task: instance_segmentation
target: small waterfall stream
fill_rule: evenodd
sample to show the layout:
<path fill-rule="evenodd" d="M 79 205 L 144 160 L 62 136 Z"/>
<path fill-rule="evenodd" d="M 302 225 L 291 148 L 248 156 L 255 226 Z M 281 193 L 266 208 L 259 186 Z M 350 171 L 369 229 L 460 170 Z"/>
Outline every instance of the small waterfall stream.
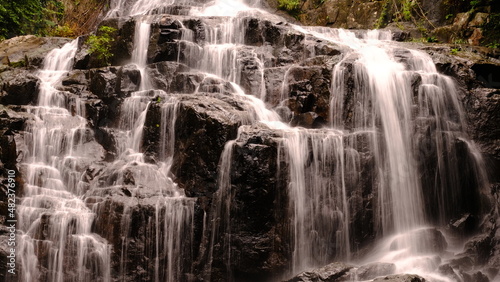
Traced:
<path fill-rule="evenodd" d="M 127 281 L 129 273 L 140 266 L 144 281 L 197 281 L 187 275 L 193 273 L 195 198 L 188 197 L 173 179 L 171 170 L 175 148 L 177 116 L 183 97 L 155 87 L 149 75 L 148 52 L 153 22 L 159 20 L 156 16 L 174 11 L 198 18 L 206 18 L 214 24 L 203 23 L 203 42 L 196 41 L 192 30 L 180 23 L 185 56 L 178 56 L 177 63 L 184 64 L 203 78 L 193 95 L 206 95 L 208 84 L 243 109 L 247 115 L 242 119 L 237 138 L 226 143 L 219 162 L 216 191 L 210 204 L 210 213 L 204 214 L 203 239 L 206 244 L 200 251 L 206 260 L 201 276 L 209 282 L 216 253 L 222 250 L 226 281 L 235 281 L 232 271 L 231 206 L 234 193 L 231 180 L 234 149 L 250 125 L 258 125 L 279 135 L 277 163 L 286 165 L 287 208 L 288 243 L 291 247 L 285 278 L 311 268 L 325 265 L 335 260 L 359 263 L 388 262 L 395 264 L 397 273 L 415 273 L 437 281 L 450 281 L 435 272 L 441 253 L 429 249 L 425 242 L 433 239 L 439 227 L 463 195 L 461 191 L 449 192 L 449 187 L 460 186 L 460 168 L 453 161 L 460 152 L 456 142 L 465 144 L 465 152 L 470 153 L 478 187 L 486 184 L 481 158 L 465 133 L 465 120 L 452 79 L 438 73 L 430 57 L 422 52 L 408 49 L 390 41 L 390 32 L 376 31 L 354 32 L 324 28 L 308 28 L 290 25 L 290 29 L 308 38 L 319 39 L 342 46 L 347 51 L 332 69 L 328 123 L 321 128 L 292 127 L 281 112 L 290 102 L 290 82 L 297 64 L 284 65 L 282 89 L 275 108 L 271 109 L 266 87 L 266 58 L 258 47 L 246 44 L 245 17 L 263 17 L 277 22 L 283 20 L 260 9 L 258 1 L 228 0 L 202 1 L 177 0 L 163 1 L 141 0 L 134 2 L 120 0 L 112 2 L 107 18 L 131 18 L 135 19 L 134 46 L 131 62 L 140 73 L 140 86 L 122 101 L 117 128 L 110 129 L 119 137 L 116 159 L 100 168 L 100 176 L 94 181 L 82 184 L 84 162 L 88 153 L 105 155 L 97 146 L 78 99 L 69 100 L 58 88 L 61 79 L 71 68 L 77 48 L 77 40 L 49 53 L 39 74 L 41 85 L 37 106 L 30 108 L 36 120 L 27 126 L 29 155 L 23 162 L 26 178 L 24 197 L 20 206 L 22 281 Z M 364 192 L 362 173 L 365 166 L 371 166 L 374 203 L 373 212 L 376 243 L 372 253 L 361 258 L 352 255 L 359 250 L 353 241 L 353 220 L 355 209 L 365 209 L 356 201 Z M 106 198 L 112 190 L 130 194 L 122 207 L 118 244 L 106 241 L 117 234 L 97 235 L 99 219 L 115 207 Z M 160 107 L 161 116 L 158 159 L 146 160 L 143 150 L 144 130 L 148 112 L 153 105 Z M 253 93 L 244 90 L 242 74 L 244 60 L 251 60 L 257 81 L 245 86 Z M 432 163 L 419 159 L 427 145 L 434 148 Z M 144 246 L 136 246 L 135 232 L 139 227 L 145 230 Z M 428 197 L 436 197 L 440 207 L 424 207 Z M 140 256 L 146 266 L 133 265 L 132 256 Z M 142 215 L 135 206 L 153 207 Z M 437 221 L 430 221 L 427 209 L 437 214 Z M 430 180 L 423 180 L 421 175 L 434 171 Z M 427 185 L 434 187 L 434 195 L 428 195 Z M 313 47 L 304 56 L 314 57 Z"/>
<path fill-rule="evenodd" d="M 63 93 L 56 89 L 61 79 L 71 68 L 77 47 L 77 39 L 63 47 L 49 53 L 44 63 L 44 69 L 39 72 L 41 87 L 37 105 L 30 110 L 36 119 L 27 128 L 28 136 L 26 145 L 31 150 L 22 165 L 25 170 L 26 182 L 23 198 L 19 207 L 19 227 L 25 233 L 21 236 L 19 253 L 21 264 L 20 281 L 89 281 L 95 279 L 110 281 L 110 246 L 101 238 L 90 231 L 95 215 L 85 204 L 80 197 L 82 193 L 80 174 L 77 167 L 84 163 L 90 148 L 86 146 L 86 140 L 92 137 L 92 132 L 86 127 L 87 121 L 81 110 L 71 113 L 70 102 Z M 67 265 L 74 266 L 68 274 Z"/>

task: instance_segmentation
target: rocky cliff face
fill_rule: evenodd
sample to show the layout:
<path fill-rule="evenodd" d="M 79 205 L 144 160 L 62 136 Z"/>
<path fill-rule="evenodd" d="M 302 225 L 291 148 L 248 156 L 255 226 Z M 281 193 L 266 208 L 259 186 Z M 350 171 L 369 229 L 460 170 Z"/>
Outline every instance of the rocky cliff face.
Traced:
<path fill-rule="evenodd" d="M 210 76 L 199 70 L 200 66 L 191 62 L 204 60 L 200 47 L 208 44 L 208 29 L 222 20 L 216 17 L 183 16 L 182 7 L 176 7 L 177 15 L 159 15 L 152 18 L 146 70 L 153 88 L 169 93 L 169 97 L 150 92 L 140 149 L 145 155 L 145 166 L 131 165 L 120 171 L 120 147 L 124 142 L 119 130 L 126 100 L 139 90 L 143 77 L 137 65 L 129 63 L 133 55 L 133 40 L 137 18 L 107 20 L 101 24 L 117 27 L 118 35 L 112 48 L 114 54 L 112 66 L 95 68 L 94 59 L 81 38 L 72 72 L 68 72 L 57 87 L 74 116 L 84 111 L 87 125 L 81 139 L 89 154 L 74 168 L 80 177 L 81 199 L 97 214 L 91 230 L 111 246 L 110 276 L 113 280 L 140 281 L 167 280 L 167 270 L 158 271 L 158 265 L 174 265 L 178 281 L 278 281 L 292 264 L 294 248 L 289 239 L 293 225 L 288 186 L 292 178 L 283 143 L 285 133 L 255 122 L 256 109 L 249 107 L 248 98 L 240 95 L 236 86 L 226 78 Z M 456 257 L 438 264 L 440 273 L 453 279 L 458 275 L 465 281 L 485 281 L 496 276 L 500 268 L 499 207 L 500 125 L 500 62 L 471 47 L 466 47 L 457 54 L 447 45 L 414 44 L 409 47 L 429 53 L 440 72 L 451 77 L 456 84 L 469 127 L 468 131 L 481 150 L 489 169 L 490 183 L 486 190 L 478 192 L 468 157 L 480 152 L 469 152 L 464 140 L 454 140 L 458 158 L 453 160 L 464 174 L 458 176 L 460 200 L 436 222 L 455 236 L 474 236 Z M 296 30 L 286 23 L 246 15 L 236 22 L 242 30 L 242 45 L 234 59 L 238 72 L 238 83 L 245 92 L 261 98 L 292 126 L 318 130 L 317 135 L 322 136 L 321 128 L 334 123 L 330 115 L 333 68 L 341 63 L 345 66 L 343 111 L 339 114 L 348 129 L 354 128 L 358 101 L 353 91 L 357 78 L 353 66 L 357 58 L 349 58 L 347 47 Z M 0 43 L 2 62 L 0 76 L 0 150 L 2 192 L 0 209 L 5 223 L 7 170 L 16 170 L 18 202 L 22 198 L 26 169 L 22 164 L 30 149 L 24 145 L 29 137 L 28 125 L 36 118 L 30 108 L 36 104 L 41 85 L 37 73 L 45 53 L 68 40 L 55 38 L 37 39 L 22 37 Z M 377 181 L 374 157 L 367 140 L 361 136 L 354 138 L 352 150 L 341 151 L 342 155 L 357 152 L 360 162 L 355 164 L 357 171 L 348 176 L 345 185 L 349 192 L 345 200 L 350 216 L 346 223 L 339 217 L 340 211 L 323 213 L 334 231 L 350 229 L 350 237 L 345 239 L 351 247 L 353 257 L 363 257 L 377 238 Z M 394 274 L 395 265 L 389 264 L 354 266 L 336 263 L 298 275 L 289 281 L 342 281 L 353 278 L 364 280 Z M 352 28 L 366 28 L 377 20 L 382 3 L 354 1 L 348 10 L 334 0 L 324 2 L 335 10 L 324 9 L 325 21 L 319 23 Z M 170 149 L 172 159 L 169 175 L 187 196 L 182 202 L 158 201 L 170 196 L 167 177 L 159 188 L 150 186 L 144 178 L 150 166 L 158 165 Z M 433 186 L 433 159 L 437 149 L 421 141 L 423 158 L 423 188 Z M 169 241 L 184 256 L 174 261 L 161 251 L 167 249 L 166 242 L 154 242 L 156 238 L 166 238 L 175 227 L 177 237 Z M 325 163 L 324 181 L 333 186 L 337 185 L 333 178 L 340 169 L 336 162 Z M 307 170 L 314 171 L 314 147 L 322 141 L 310 138 L 305 147 L 310 154 L 305 165 Z M 446 243 L 438 230 L 424 231 L 437 249 L 445 251 Z M 324 254 L 322 263 L 343 259 L 344 251 L 340 245 Z M 39 256 L 41 281 L 51 275 L 47 254 L 40 252 Z M 424 197 L 430 219 L 436 211 L 431 208 L 439 204 L 429 191 Z M 423 281 L 418 275 L 387 276 L 386 281 Z M 188 220 L 188 227 L 168 223 L 169 213 Z M 171 124 L 163 125 L 170 104 L 175 104 L 175 118 Z M 394 54 L 401 62 L 410 64 L 409 53 L 402 44 L 401 52 Z M 433 133 L 427 123 L 416 129 L 424 138 Z M 415 76 L 412 93 L 416 97 L 423 78 Z M 1 266 L 5 268 L 8 250 L 2 242 Z M 72 260 L 66 260 L 64 276 L 71 278 Z M 8 239 L 9 233 L 3 224 L 0 234 L 3 243 Z M 168 133 L 173 142 L 168 149 L 163 140 Z M 446 190 L 445 197 L 456 195 Z M 304 5 L 315 5 L 310 0 Z M 319 254 L 325 250 L 313 249 Z M 44 233 L 37 239 L 44 240 Z"/>
<path fill-rule="evenodd" d="M 497 46 L 499 41 L 498 32 L 499 28 L 496 23 L 500 7 L 497 1 L 475 1 L 441 0 L 437 1 L 421 0 L 416 1 L 394 0 L 373 1 L 357 0 L 328 0 L 324 1 L 312 0 L 298 1 L 297 8 L 289 12 L 294 15 L 295 19 L 306 25 L 314 25 L 353 29 L 369 29 L 378 28 L 401 29 L 410 35 L 407 40 L 453 43 L 466 43 L 472 45 L 486 45 Z M 274 9 L 283 8 L 280 3 L 287 1 L 268 0 L 269 6 Z"/>

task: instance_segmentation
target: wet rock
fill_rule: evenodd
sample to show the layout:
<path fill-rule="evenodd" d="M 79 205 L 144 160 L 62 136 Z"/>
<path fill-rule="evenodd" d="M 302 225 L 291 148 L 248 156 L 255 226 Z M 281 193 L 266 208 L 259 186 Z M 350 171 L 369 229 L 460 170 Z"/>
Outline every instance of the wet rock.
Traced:
<path fill-rule="evenodd" d="M 473 269 L 475 263 L 473 259 L 471 257 L 467 256 L 464 256 L 460 257 L 450 260 L 447 265 L 451 266 L 454 270 L 455 269 L 462 271 L 469 271 Z"/>
<path fill-rule="evenodd" d="M 201 94 L 195 95 L 187 95 L 179 96 L 181 100 L 176 114 L 175 133 L 175 151 L 173 157 L 172 172 L 175 176 L 180 186 L 186 189 L 186 193 L 191 196 L 198 196 L 209 195 L 216 190 L 217 169 L 220 156 L 226 142 L 235 138 L 239 126 L 243 121 L 248 119 L 248 113 L 234 101 L 225 101 L 223 97 Z"/>
<path fill-rule="evenodd" d="M 395 273 L 396 269 L 396 268 L 395 264 L 391 263 L 372 263 L 374 264 L 365 265 L 358 268 L 355 272 L 357 276 L 357 279 L 362 280 L 367 280 L 375 278 L 379 276 L 384 276 L 389 275 Z"/>
<path fill-rule="evenodd" d="M 285 281 L 288 282 L 316 282 L 327 281 L 331 282 L 340 281 L 344 281 L 342 277 L 348 273 L 353 267 L 340 262 L 335 262 L 320 268 L 310 271 L 306 271 L 299 274 L 293 278 Z M 396 281 L 407 281 L 405 280 L 393 280 Z"/>
<path fill-rule="evenodd" d="M 299 124 L 304 126 L 319 127 L 329 120 L 330 88 L 329 90 L 331 74 L 329 70 L 318 67 L 293 67 L 288 70 L 284 79 L 286 87 L 283 90 L 283 95 L 288 98 L 287 104 L 294 114 L 298 117 L 296 121 L 292 120 L 292 124 Z M 315 116 L 307 115 L 301 115 L 310 112 L 314 112 Z M 309 116 L 310 122 L 306 122 Z"/>
<path fill-rule="evenodd" d="M 482 265 L 488 262 L 492 255 L 493 246 L 496 244 L 488 234 L 482 234 L 474 237 L 465 244 L 464 249 L 464 254 L 471 257 L 466 260 L 469 260 L 473 258 L 473 262 Z"/>
<path fill-rule="evenodd" d="M 114 90 L 119 93 L 122 93 L 122 95 L 127 96 L 131 93 L 138 90 L 141 82 L 141 73 L 136 64 L 132 64 L 130 65 L 126 65 L 118 69 L 117 74 L 116 72 L 117 80 L 116 85 Z M 115 78 L 112 76 L 108 76 L 109 79 L 113 80 Z"/>
<path fill-rule="evenodd" d="M 17 107 L 7 107 L 3 105 L 0 105 L 0 131 L 4 132 L 4 134 L 10 135 L 17 132 L 22 130 L 24 126 L 24 122 L 32 116 L 24 112 L 18 112 L 11 109 Z M 20 109 L 15 109 L 18 110 Z"/>
<path fill-rule="evenodd" d="M 322 118 L 321 118 L 314 112 L 306 112 L 308 113 L 304 113 L 294 116 L 292 120 L 291 121 L 291 125 L 294 126 L 298 126 L 308 128 L 319 128 L 326 124 L 326 121 Z"/>
<path fill-rule="evenodd" d="M 190 222 L 192 218 L 193 202 L 188 200 L 158 197 L 158 191 L 162 189 L 144 187 L 139 189 L 129 186 L 110 188 L 99 188 L 86 192 L 87 204 L 95 210 L 97 215 L 93 230 L 104 238 L 112 245 L 111 264 L 112 272 L 116 273 L 125 281 L 152 281 L 156 276 L 165 281 L 169 274 L 177 281 L 184 281 L 184 273 L 189 272 L 192 259 L 189 249 L 191 242 L 191 227 Z M 175 274 L 167 272 L 167 268 L 160 268 L 155 274 L 155 261 L 164 266 L 170 263 L 176 270 Z M 179 237 L 173 238 L 172 245 L 166 247 L 162 238 L 169 236 L 166 232 L 173 232 Z M 179 221 L 169 224 L 165 214 L 172 214 Z M 168 252 L 175 254 L 174 261 L 168 261 Z M 159 239 L 158 245 L 154 242 Z M 158 250 L 150 246 L 155 246 Z"/>
<path fill-rule="evenodd" d="M 36 102 L 38 96 L 39 86 L 39 79 L 36 75 L 29 71 L 23 70 L 13 70 L 0 73 L 0 103 L 4 105 L 25 105 L 37 103 Z"/>
<path fill-rule="evenodd" d="M 286 185 L 284 181 L 280 181 L 280 175 L 284 176 L 286 165 L 278 163 L 278 147 L 280 135 L 263 127 L 251 126 L 240 129 L 240 135 L 233 148 L 231 160 L 230 188 L 231 206 L 229 214 L 231 241 L 231 245 L 237 247 L 230 250 L 232 259 L 231 266 L 235 269 L 237 276 L 251 281 L 247 278 L 252 277 L 256 280 L 260 277 L 275 277 L 284 270 L 288 262 L 289 254 L 289 249 L 284 218 L 287 204 L 286 197 Z"/>
<path fill-rule="evenodd" d="M 44 59 L 51 50 L 62 47 L 66 43 L 70 42 L 70 39 L 66 38 L 48 37 L 39 37 L 30 35 L 16 37 L 0 42 L 0 65 L 4 64 L 14 67 L 41 67 Z"/>
<path fill-rule="evenodd" d="M 181 38 L 181 31 L 182 23 L 175 19 L 167 17 L 163 17 L 158 23 L 154 23 L 151 27 L 151 35 L 150 44 L 148 48 L 148 62 L 157 62 L 167 60 L 173 60 L 173 58 L 177 52 L 177 48 L 173 49 L 171 47 L 178 46 L 176 42 Z"/>
<path fill-rule="evenodd" d="M 181 83 L 184 83 L 184 81 L 178 81 L 179 78 L 177 78 L 179 73 L 183 73 L 189 71 L 189 69 L 186 65 L 175 62 L 165 61 L 167 62 L 161 62 L 148 65 L 147 72 L 149 76 L 149 79 L 152 85 L 155 89 L 159 89 L 170 92 L 179 92 L 175 90 L 182 87 Z"/>
<path fill-rule="evenodd" d="M 188 94 L 193 93 L 199 88 L 200 84 L 204 80 L 204 75 L 199 73 L 190 73 L 183 72 L 176 74 L 169 88 L 171 92 Z"/>
<path fill-rule="evenodd" d="M 397 274 L 399 275 L 395 275 L 387 276 L 383 278 L 377 278 L 372 281 L 374 282 L 422 282 L 428 281 L 427 280 L 417 275 L 409 274 Z"/>
<path fill-rule="evenodd" d="M 454 270 L 449 264 L 445 264 L 438 267 L 438 271 L 439 273 L 452 279 L 455 281 L 460 281 L 460 277 L 458 275 Z"/>
<path fill-rule="evenodd" d="M 206 76 L 205 76 L 200 83 L 198 88 L 198 92 L 212 93 L 229 94 L 233 93 L 235 91 L 234 90 L 233 86 L 229 82 L 216 77 Z"/>
<path fill-rule="evenodd" d="M 457 219 L 450 221 L 449 225 L 450 229 L 462 234 L 466 234 L 472 230 L 477 226 L 477 218 L 473 215 L 469 213 L 466 213 L 458 219 Z"/>
<path fill-rule="evenodd" d="M 470 129 L 474 138 L 480 145 L 483 152 L 487 154 L 488 157 L 494 160 L 498 163 L 500 160 L 500 130 L 497 125 L 500 123 L 500 91 L 496 89 L 486 88 L 478 88 L 471 91 L 466 103 L 466 109 L 470 120 L 474 120 L 473 126 L 471 123 Z"/>
<path fill-rule="evenodd" d="M 98 97 L 104 101 L 109 101 L 116 98 L 117 92 L 117 75 L 119 68 L 115 67 L 104 67 L 106 68 L 93 69 L 89 71 L 89 90 L 93 93 Z"/>
<path fill-rule="evenodd" d="M 486 275 L 479 271 L 472 274 L 464 272 L 460 272 L 461 280 L 465 282 L 490 282 L 490 280 Z"/>

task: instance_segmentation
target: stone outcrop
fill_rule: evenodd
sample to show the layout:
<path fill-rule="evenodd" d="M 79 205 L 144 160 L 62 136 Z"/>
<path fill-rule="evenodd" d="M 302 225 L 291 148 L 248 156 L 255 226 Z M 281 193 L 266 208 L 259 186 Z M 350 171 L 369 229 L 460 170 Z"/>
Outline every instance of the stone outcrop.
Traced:
<path fill-rule="evenodd" d="M 21 36 L 0 42 L 0 71 L 7 66 L 14 67 L 30 67 L 34 68 L 41 67 L 44 59 L 48 52 L 49 52 L 55 48 L 60 48 L 66 43 L 70 42 L 70 39 L 66 38 L 48 37 L 38 37 L 31 35 L 24 36 Z"/>
<path fill-rule="evenodd" d="M 320 268 L 310 271 L 306 271 L 299 274 L 291 279 L 285 281 L 288 282 L 317 282 L 326 281 L 330 282 L 343 281 L 349 281 L 350 279 L 348 272 L 354 267 L 343 263 L 335 262 Z"/>

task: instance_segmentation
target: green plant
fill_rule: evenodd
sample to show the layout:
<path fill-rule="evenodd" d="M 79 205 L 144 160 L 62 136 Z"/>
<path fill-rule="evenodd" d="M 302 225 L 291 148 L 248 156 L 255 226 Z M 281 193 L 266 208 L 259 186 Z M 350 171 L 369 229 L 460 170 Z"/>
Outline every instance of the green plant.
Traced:
<path fill-rule="evenodd" d="M 474 10 L 480 3 L 481 5 L 481 0 L 473 0 L 469 3 L 470 5 L 472 10 Z"/>
<path fill-rule="evenodd" d="M 438 42 L 437 38 L 433 36 L 430 36 L 426 37 L 426 42 L 430 43 L 434 43 Z"/>
<path fill-rule="evenodd" d="M 388 16 L 389 4 L 390 0 L 384 0 L 382 7 L 382 10 L 380 15 L 376 22 L 375 27 L 377 29 L 381 28 L 387 25 L 389 14 Z"/>
<path fill-rule="evenodd" d="M 457 48 L 452 48 L 450 51 L 451 54 L 453 55 L 457 55 L 459 51 L 459 49 Z"/>
<path fill-rule="evenodd" d="M 486 47 L 496 49 L 496 48 L 500 48 L 500 43 L 498 42 L 493 42 L 486 44 Z"/>
<path fill-rule="evenodd" d="M 411 0 L 403 0 L 402 4 L 402 8 L 401 15 L 404 20 L 409 21 L 411 18 L 412 14 L 412 10 L 415 4 L 415 2 Z"/>
<path fill-rule="evenodd" d="M 89 53 L 95 55 L 98 60 L 99 60 L 101 64 L 108 65 L 110 64 L 110 60 L 113 56 L 113 53 L 111 51 L 112 44 L 114 41 L 113 34 L 118 30 L 114 28 L 109 26 L 101 26 L 98 30 L 99 35 L 95 34 L 89 36 L 86 42 L 89 46 Z"/>
<path fill-rule="evenodd" d="M 9 63 L 10 66 L 16 68 L 20 68 L 25 67 L 27 66 L 27 62 L 26 58 L 17 62 L 15 62 Z"/>
<path fill-rule="evenodd" d="M 447 14 L 445 17 L 446 20 L 448 20 L 454 17 L 454 14 Z"/>
<path fill-rule="evenodd" d="M 63 17 L 64 13 L 64 6 L 61 1 L 53 0 L 18 0 L 14 1 L 10 0 L 0 0 L 0 40 L 20 35 L 29 34 L 42 35 L 46 35 L 49 30 L 55 26 L 55 22 Z"/>
<path fill-rule="evenodd" d="M 294 12 L 299 10 L 300 8 L 300 4 L 301 4 L 300 0 L 278 0 L 278 8 L 289 12 Z"/>
<path fill-rule="evenodd" d="M 58 25 L 50 32 L 49 33 L 50 36 L 64 37 L 68 37 L 72 38 L 76 36 L 76 33 L 74 29 L 67 24 L 63 25 Z"/>

